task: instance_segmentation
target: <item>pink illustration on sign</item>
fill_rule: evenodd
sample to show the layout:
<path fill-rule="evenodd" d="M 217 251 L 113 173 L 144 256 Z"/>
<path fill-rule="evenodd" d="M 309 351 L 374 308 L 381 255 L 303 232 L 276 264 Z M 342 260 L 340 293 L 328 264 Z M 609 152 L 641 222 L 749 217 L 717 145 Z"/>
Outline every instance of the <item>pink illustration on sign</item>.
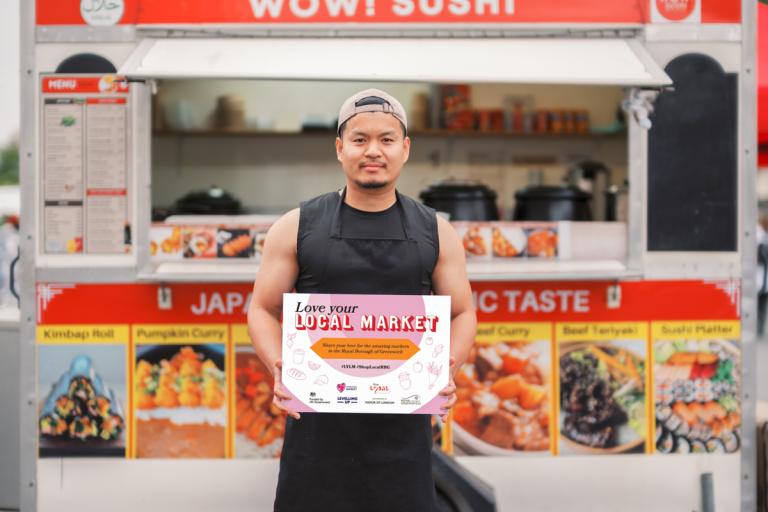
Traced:
<path fill-rule="evenodd" d="M 337 389 L 341 394 L 346 388 L 346 386 L 344 382 L 337 384 Z"/>
<path fill-rule="evenodd" d="M 345 331 L 330 331 L 315 330 L 307 331 L 311 343 L 314 344 L 321 339 L 330 337 L 335 338 L 408 339 L 418 347 L 425 333 L 419 332 L 365 331 L 360 328 L 362 315 L 387 316 L 425 315 L 426 308 L 423 298 L 417 295 L 394 295 L 390 296 L 370 295 L 343 295 L 311 294 L 308 301 L 309 306 L 326 305 L 326 312 L 333 310 L 333 314 L 348 314 L 353 329 Z M 326 359 L 327 363 L 337 370 L 348 375 L 368 377 L 377 376 L 392 372 L 404 364 L 407 360 L 345 359 Z M 367 366 L 382 366 L 382 368 L 357 368 L 358 363 Z"/>

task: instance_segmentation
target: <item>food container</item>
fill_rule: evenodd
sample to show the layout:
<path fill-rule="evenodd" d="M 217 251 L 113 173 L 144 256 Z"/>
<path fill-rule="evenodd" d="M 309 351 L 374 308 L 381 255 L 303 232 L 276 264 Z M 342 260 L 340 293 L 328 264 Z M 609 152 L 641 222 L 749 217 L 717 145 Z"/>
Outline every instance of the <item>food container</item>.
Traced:
<path fill-rule="evenodd" d="M 482 183 L 470 181 L 447 180 L 433 185 L 422 191 L 419 196 L 425 204 L 437 210 L 449 213 L 451 221 L 462 220 L 487 221 L 500 219 L 496 201 L 497 193 Z"/>
<path fill-rule="evenodd" d="M 217 128 L 224 130 L 228 130 L 232 131 L 243 130 L 246 128 L 245 113 L 245 100 L 239 96 L 230 94 L 221 96 L 217 100 L 216 116 L 215 114 Z"/>
<path fill-rule="evenodd" d="M 230 194 L 222 189 L 214 185 L 210 187 L 207 191 L 192 191 L 176 201 L 175 208 L 175 212 L 179 214 L 218 215 L 235 215 L 241 213 L 241 206 L 240 201 Z"/>
<path fill-rule="evenodd" d="M 516 203 L 513 216 L 513 220 L 528 221 L 587 221 L 592 220 L 592 216 L 589 202 L 592 195 L 573 186 L 531 186 L 519 191 L 515 195 Z"/>

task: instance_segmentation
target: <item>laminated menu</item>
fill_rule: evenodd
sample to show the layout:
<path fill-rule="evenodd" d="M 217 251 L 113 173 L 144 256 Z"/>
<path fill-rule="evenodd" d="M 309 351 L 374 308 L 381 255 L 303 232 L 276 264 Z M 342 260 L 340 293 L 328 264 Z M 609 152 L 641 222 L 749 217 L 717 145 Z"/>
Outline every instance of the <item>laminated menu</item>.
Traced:
<path fill-rule="evenodd" d="M 438 414 L 445 399 L 438 394 L 449 382 L 450 326 L 450 296 L 381 295 L 285 294 L 283 300 L 282 383 L 293 398 L 283 404 L 298 412 L 318 412 Z"/>

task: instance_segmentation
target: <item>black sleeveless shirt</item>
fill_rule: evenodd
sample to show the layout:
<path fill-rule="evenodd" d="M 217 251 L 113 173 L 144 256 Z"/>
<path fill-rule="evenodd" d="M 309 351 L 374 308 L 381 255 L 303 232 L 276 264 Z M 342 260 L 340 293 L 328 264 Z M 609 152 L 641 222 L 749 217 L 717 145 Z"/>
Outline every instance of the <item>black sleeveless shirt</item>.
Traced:
<path fill-rule="evenodd" d="M 397 203 L 383 212 L 362 212 L 342 203 L 342 195 L 337 192 L 332 192 L 317 197 L 301 204 L 297 246 L 299 274 L 295 287 L 297 293 L 359 293 L 428 295 L 432 293 L 432 276 L 439 253 L 436 211 L 407 196 L 397 193 Z M 374 291 L 367 285 L 365 291 L 339 291 L 340 285 L 347 289 L 352 283 L 320 282 L 327 276 L 328 264 L 345 271 L 345 261 L 330 262 L 323 256 L 330 246 L 329 242 L 334 236 L 356 238 L 366 237 L 372 240 L 369 253 L 363 252 L 356 255 L 368 259 L 377 259 L 380 255 L 376 253 L 375 241 L 393 239 L 394 229 L 401 229 L 396 225 L 393 230 L 392 222 L 404 224 L 408 231 L 407 237 L 413 242 L 413 248 L 421 263 L 420 288 L 404 290 L 405 286 L 395 286 L 390 282 Z M 395 266 L 387 278 L 397 281 L 403 272 Z M 364 220 L 363 226 L 369 231 L 363 234 L 357 218 L 361 214 L 371 220 Z M 361 276 L 364 285 L 366 276 Z M 340 226 L 333 226 L 336 220 Z"/>
<path fill-rule="evenodd" d="M 360 512 L 432 512 L 437 510 L 431 464 L 432 432 L 430 416 L 413 414 L 304 413 L 298 421 L 288 417 L 274 509 L 278 512 Z M 343 205 L 344 196 L 334 191 L 301 204 L 297 246 L 299 273 L 295 288 L 298 293 L 394 294 L 427 295 L 432 293 L 432 273 L 437 262 L 439 247 L 435 211 L 399 193 L 394 207 L 382 212 L 361 212 Z"/>

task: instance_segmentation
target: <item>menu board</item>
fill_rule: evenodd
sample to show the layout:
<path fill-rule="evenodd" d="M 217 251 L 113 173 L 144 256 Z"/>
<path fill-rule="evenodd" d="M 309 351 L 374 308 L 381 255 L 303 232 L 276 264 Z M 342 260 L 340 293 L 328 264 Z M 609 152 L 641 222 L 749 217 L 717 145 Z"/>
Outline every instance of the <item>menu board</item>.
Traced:
<path fill-rule="evenodd" d="M 741 361 L 738 281 L 657 280 L 622 282 L 477 282 L 471 284 L 479 322 L 469 359 L 455 374 L 458 400 L 443 431 L 443 447 L 458 454 L 494 456 L 609 456 L 615 454 L 657 454 L 661 457 L 702 454 L 731 454 L 741 450 Z M 245 323 L 252 285 L 248 283 L 172 284 L 38 284 L 37 301 L 40 306 L 37 332 L 40 456 L 112 456 L 132 458 L 272 458 L 280 455 L 286 424 L 285 415 L 272 403 L 273 373 L 256 356 Z M 607 300 L 612 286 L 621 286 L 620 302 Z"/>
<path fill-rule="evenodd" d="M 128 201 L 130 178 L 128 89 L 126 83 L 110 75 L 96 77 L 90 76 L 71 77 L 55 75 L 43 77 L 42 132 L 42 176 L 41 180 L 43 251 L 50 254 L 123 254 L 130 251 L 130 206 Z"/>

